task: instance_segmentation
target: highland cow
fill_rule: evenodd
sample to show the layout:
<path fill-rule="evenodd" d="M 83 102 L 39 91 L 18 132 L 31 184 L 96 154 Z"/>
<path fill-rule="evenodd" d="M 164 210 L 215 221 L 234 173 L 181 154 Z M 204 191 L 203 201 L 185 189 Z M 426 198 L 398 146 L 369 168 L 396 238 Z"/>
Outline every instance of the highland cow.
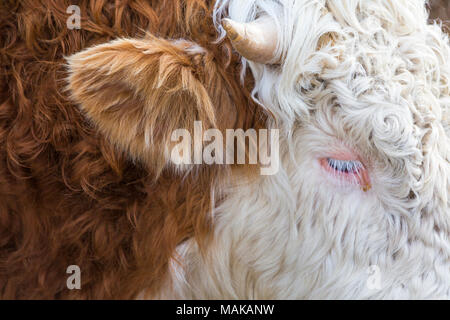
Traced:
<path fill-rule="evenodd" d="M 2 153 L 0 193 L 0 293 L 3 298 L 230 298 L 255 299 L 350 298 L 450 298 L 449 121 L 450 41 L 438 25 L 429 24 L 424 0 L 305 0 L 129 1 L 112 5 L 102 1 L 80 1 L 83 27 L 79 30 L 65 30 L 65 6 L 24 0 L 2 4 L 2 70 L 0 133 Z M 177 165 L 169 158 L 175 143 L 169 138 L 175 129 L 193 131 L 196 120 L 208 128 L 277 129 L 280 133 L 280 170 L 273 176 L 263 176 L 251 166 L 201 165 Z M 66 289 L 66 266 L 76 263 L 83 271 L 81 291 Z M 378 280 L 370 284 L 371 271 L 375 272 Z"/>

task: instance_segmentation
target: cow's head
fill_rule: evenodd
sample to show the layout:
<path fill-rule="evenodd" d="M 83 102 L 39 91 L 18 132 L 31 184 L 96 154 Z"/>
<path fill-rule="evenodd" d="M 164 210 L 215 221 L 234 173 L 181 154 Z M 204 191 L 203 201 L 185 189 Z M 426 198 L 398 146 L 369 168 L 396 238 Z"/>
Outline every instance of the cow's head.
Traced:
<path fill-rule="evenodd" d="M 435 277 L 448 280 L 448 252 L 439 251 L 442 245 L 447 246 L 450 229 L 449 194 L 450 166 L 450 145 L 448 128 L 450 100 L 450 50 L 448 39 L 437 25 L 428 25 L 424 0 L 375 1 L 332 0 L 328 1 L 245 1 L 224 0 L 218 2 L 216 19 L 250 68 L 255 78 L 254 95 L 274 117 L 270 125 L 282 130 L 281 154 L 284 169 L 276 176 L 235 196 L 234 203 L 223 209 L 231 218 L 224 214 L 221 235 L 214 252 L 226 247 L 236 260 L 229 262 L 243 284 L 234 286 L 231 296 L 274 297 L 346 297 L 364 288 L 367 267 L 374 264 L 391 273 L 384 279 L 387 286 L 395 286 L 400 290 L 408 280 Z M 210 269 L 218 281 L 227 272 L 217 265 Z M 247 201 L 246 210 L 233 215 L 232 210 Z M 238 229 L 243 231 L 239 241 L 233 242 L 227 238 L 237 239 Z M 414 257 L 421 257 L 421 263 L 410 265 Z M 248 220 L 255 222 L 242 228 Z M 260 278 L 265 281 L 245 282 Z M 258 201 L 266 206 L 257 207 Z"/>
<path fill-rule="evenodd" d="M 247 234 L 261 230 L 248 246 L 263 248 L 268 240 L 260 235 L 269 225 L 281 233 L 270 232 L 279 246 L 259 257 L 257 249 L 245 253 L 255 269 L 271 266 L 270 254 L 288 264 L 282 267 L 294 276 L 288 281 L 285 274 L 273 272 L 266 277 L 284 277 L 280 283 L 289 283 L 285 297 L 301 296 L 295 288 L 308 292 L 323 278 L 315 278 L 305 282 L 305 274 L 322 269 L 323 274 L 330 274 L 336 265 L 355 262 L 360 273 L 368 265 L 411 267 L 405 277 L 415 274 L 420 277 L 428 271 L 423 263 L 410 266 L 410 258 L 419 256 L 423 247 L 447 241 L 450 230 L 449 204 L 450 154 L 449 128 L 450 88 L 450 52 L 448 40 L 437 25 L 427 25 L 427 14 L 423 0 L 370 1 L 346 0 L 286 0 L 278 1 L 248 0 L 222 0 L 216 4 L 216 20 L 250 68 L 255 79 L 254 96 L 272 117 L 267 126 L 282 130 L 281 152 L 283 167 L 277 183 L 263 184 L 242 194 L 242 199 L 231 211 L 246 201 L 254 203 L 269 189 L 274 202 L 267 202 L 256 223 L 244 230 Z M 226 119 L 227 114 L 217 117 L 215 107 L 229 100 L 226 87 L 211 84 L 209 92 L 203 84 L 214 82 L 215 77 L 199 80 L 194 69 L 206 64 L 211 71 L 200 77 L 215 75 L 215 67 L 201 48 L 187 41 L 169 41 L 152 38 L 148 40 L 119 40 L 84 51 L 69 59 L 71 69 L 70 88 L 89 116 L 112 141 L 135 157 L 162 169 L 167 163 L 171 132 L 179 128 L 191 128 L 199 118 L 209 126 L 217 126 L 217 118 Z M 282 226 L 288 226 L 299 241 L 286 243 L 281 240 Z M 239 231 L 242 225 L 241 216 L 230 223 Z M 430 254 L 428 267 L 438 257 Z M 275 210 L 273 215 L 267 214 L 269 209 Z M 391 279 L 401 284 L 402 279 Z"/>
<path fill-rule="evenodd" d="M 324 198 L 345 195 L 351 197 L 355 192 L 362 197 L 370 189 L 392 213 L 409 215 L 413 212 L 419 215 L 428 205 L 447 204 L 449 169 L 448 110 L 450 106 L 450 52 L 447 38 L 437 25 L 428 25 L 424 1 L 258 1 L 254 0 L 241 9 L 236 1 L 219 1 L 217 13 L 223 28 L 237 50 L 249 64 L 256 81 L 254 95 L 274 117 L 272 125 L 283 130 L 291 151 L 297 155 L 298 169 L 305 176 L 301 178 L 309 191 L 324 192 Z M 220 19 L 226 7 L 230 18 Z"/>

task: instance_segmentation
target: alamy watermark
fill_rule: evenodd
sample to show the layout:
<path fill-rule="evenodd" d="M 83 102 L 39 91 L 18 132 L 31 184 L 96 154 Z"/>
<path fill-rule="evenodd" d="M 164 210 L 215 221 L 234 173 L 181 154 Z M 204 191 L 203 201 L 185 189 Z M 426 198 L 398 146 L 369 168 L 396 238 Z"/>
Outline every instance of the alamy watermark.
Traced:
<path fill-rule="evenodd" d="M 376 265 L 372 265 L 370 266 L 369 266 L 366 272 L 369 275 L 366 281 L 366 285 L 369 290 L 381 290 L 381 272 L 380 268 Z"/>
<path fill-rule="evenodd" d="M 277 173 L 279 169 L 279 131 L 276 129 L 261 129 L 257 131 L 254 129 L 249 129 L 245 131 L 241 129 L 225 129 L 225 140 L 222 132 L 218 129 L 213 129 L 203 130 L 203 126 L 201 121 L 194 121 L 194 136 L 186 129 L 177 129 L 172 132 L 171 141 L 176 144 L 171 151 L 170 160 L 177 165 L 206 164 L 210 165 L 215 164 L 247 164 L 254 165 L 258 164 L 261 166 L 260 171 L 261 175 L 273 175 Z"/>
<path fill-rule="evenodd" d="M 81 270 L 79 266 L 77 265 L 71 265 L 67 267 L 66 272 L 66 273 L 71 275 L 67 278 L 67 279 L 66 283 L 67 287 L 70 291 L 75 289 L 80 290 L 81 288 Z"/>
<path fill-rule="evenodd" d="M 66 13 L 70 15 L 66 21 L 67 27 L 70 30 L 78 29 L 81 29 L 81 10 L 79 6 L 75 5 L 71 5 L 67 8 Z"/>

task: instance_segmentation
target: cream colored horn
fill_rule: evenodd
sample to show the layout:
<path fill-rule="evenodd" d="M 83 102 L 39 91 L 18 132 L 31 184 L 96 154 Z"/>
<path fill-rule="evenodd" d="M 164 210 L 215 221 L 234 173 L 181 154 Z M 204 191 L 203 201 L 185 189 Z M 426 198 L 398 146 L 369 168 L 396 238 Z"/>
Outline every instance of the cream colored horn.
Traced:
<path fill-rule="evenodd" d="M 280 60 L 275 58 L 275 53 L 278 37 L 276 24 L 270 16 L 264 16 L 254 21 L 247 23 L 240 23 L 227 18 L 223 20 L 222 25 L 226 32 L 234 47 L 242 56 L 251 61 L 266 64 L 276 64 Z"/>

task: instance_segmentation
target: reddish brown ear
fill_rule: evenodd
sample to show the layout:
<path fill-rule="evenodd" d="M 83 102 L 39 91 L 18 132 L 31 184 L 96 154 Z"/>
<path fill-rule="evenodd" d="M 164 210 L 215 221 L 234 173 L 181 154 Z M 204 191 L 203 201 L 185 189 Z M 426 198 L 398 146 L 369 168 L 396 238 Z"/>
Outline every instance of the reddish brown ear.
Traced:
<path fill-rule="evenodd" d="M 87 49 L 68 58 L 69 72 L 68 81 L 73 100 L 78 103 L 87 115 L 109 139 L 121 149 L 129 153 L 132 157 L 152 166 L 158 174 L 169 163 L 170 149 L 174 144 L 171 140 L 171 134 L 176 129 L 186 129 L 193 133 L 194 120 L 201 120 L 205 127 L 215 127 L 217 107 L 213 105 L 217 99 L 211 97 L 211 90 L 206 88 L 206 84 L 215 90 L 227 90 L 221 87 L 219 76 L 212 58 L 205 50 L 193 43 L 181 40 L 169 41 L 152 37 L 148 39 L 121 39 Z"/>

